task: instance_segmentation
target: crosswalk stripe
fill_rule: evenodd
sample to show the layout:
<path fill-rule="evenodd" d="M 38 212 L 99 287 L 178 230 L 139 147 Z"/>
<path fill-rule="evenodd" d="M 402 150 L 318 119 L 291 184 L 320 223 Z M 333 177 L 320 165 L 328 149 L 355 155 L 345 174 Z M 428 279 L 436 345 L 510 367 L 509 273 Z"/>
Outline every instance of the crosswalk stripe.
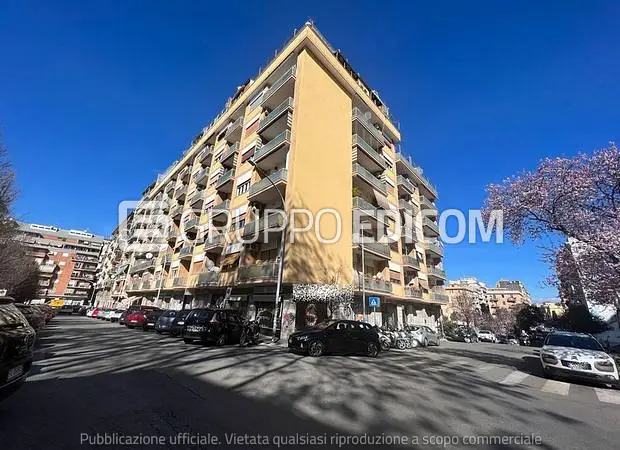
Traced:
<path fill-rule="evenodd" d="M 547 380 L 541 389 L 541 391 L 565 396 L 568 395 L 570 388 L 570 383 L 563 382 L 554 380 Z"/>
<path fill-rule="evenodd" d="M 528 374 L 520 371 L 513 371 L 503 379 L 500 383 L 500 384 L 505 385 L 511 385 L 509 386 L 515 385 L 519 383 L 529 376 Z"/>
<path fill-rule="evenodd" d="M 620 404 L 620 391 L 613 391 L 609 389 L 598 388 L 594 388 L 596 394 L 600 402 L 609 403 Z"/>

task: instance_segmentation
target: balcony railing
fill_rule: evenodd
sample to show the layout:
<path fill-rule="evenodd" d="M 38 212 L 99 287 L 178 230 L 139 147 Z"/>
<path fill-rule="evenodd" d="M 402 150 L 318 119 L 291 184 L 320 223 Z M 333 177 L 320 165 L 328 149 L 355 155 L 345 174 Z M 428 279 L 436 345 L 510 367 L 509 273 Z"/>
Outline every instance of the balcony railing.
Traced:
<path fill-rule="evenodd" d="M 360 197 L 353 197 L 352 201 L 354 209 L 358 209 L 363 211 L 367 214 L 375 218 L 377 217 L 378 208 L 370 203 L 364 199 Z"/>
<path fill-rule="evenodd" d="M 424 196 L 420 196 L 421 200 L 421 204 L 427 208 L 432 209 L 437 209 L 435 205 L 431 200 Z"/>
<path fill-rule="evenodd" d="M 274 122 L 281 115 L 288 110 L 292 110 L 294 104 L 292 96 L 285 100 L 260 121 L 259 127 L 257 131 L 260 133 Z"/>
<path fill-rule="evenodd" d="M 433 267 L 428 267 L 428 274 L 445 280 L 446 278 L 446 274 L 444 270 Z"/>
<path fill-rule="evenodd" d="M 195 193 L 190 197 L 189 204 L 193 206 L 194 205 L 204 200 L 204 192 L 202 191 L 198 191 Z"/>
<path fill-rule="evenodd" d="M 399 208 L 408 212 L 410 215 L 415 216 L 417 215 L 419 211 L 417 207 L 410 202 L 402 199 L 400 199 L 399 202 Z"/>
<path fill-rule="evenodd" d="M 385 182 L 381 181 L 374 175 L 365 168 L 357 163 L 353 163 L 353 173 L 358 175 L 371 185 L 371 186 L 385 194 L 387 193 Z"/>
<path fill-rule="evenodd" d="M 230 200 L 226 200 L 226 201 L 220 203 L 216 205 L 211 208 L 211 213 L 213 217 L 225 211 L 229 210 L 230 206 Z"/>
<path fill-rule="evenodd" d="M 236 153 L 239 149 L 239 144 L 238 142 L 232 145 L 228 145 L 225 150 L 221 153 L 219 157 L 219 161 L 223 163 L 224 162 L 228 160 L 236 154 Z"/>
<path fill-rule="evenodd" d="M 197 172 L 193 175 L 193 179 L 196 184 L 206 184 L 207 177 L 209 172 L 210 167 L 207 167 Z M 205 183 L 202 182 L 204 181 Z"/>
<path fill-rule="evenodd" d="M 175 198 L 180 198 L 186 195 L 187 191 L 187 186 L 183 185 L 185 186 L 179 187 L 181 188 L 176 189 L 175 194 L 174 193 Z"/>
<path fill-rule="evenodd" d="M 385 169 L 387 168 L 387 164 L 384 158 L 369 144 L 366 141 L 356 134 L 354 134 L 353 137 L 353 142 L 352 140 L 353 145 L 358 147 L 372 159 L 378 165 Z"/>
<path fill-rule="evenodd" d="M 264 95 L 261 103 L 265 103 L 274 93 L 292 77 L 294 77 L 296 72 L 296 66 L 294 65 L 289 69 L 279 78 L 272 84 L 268 91 Z"/>
<path fill-rule="evenodd" d="M 205 251 L 225 245 L 224 244 L 225 240 L 224 235 L 220 234 L 218 235 L 209 236 L 205 239 L 204 246 Z"/>
<path fill-rule="evenodd" d="M 147 260 L 137 261 L 134 263 L 131 269 L 130 273 L 133 273 L 141 271 L 153 269 L 155 266 L 155 261 L 152 259 L 148 260 L 147 258 Z"/>
<path fill-rule="evenodd" d="M 432 193 L 437 198 L 437 189 L 423 173 L 421 168 L 416 166 L 407 158 L 403 154 L 399 153 L 396 156 L 398 162 L 400 162 L 407 167 L 409 171 L 413 173 L 424 185 L 428 191 Z"/>
<path fill-rule="evenodd" d="M 198 217 L 194 217 L 191 219 L 187 220 L 184 224 L 184 230 L 189 230 L 195 227 L 199 222 L 199 218 Z"/>
<path fill-rule="evenodd" d="M 240 130 L 243 124 L 243 116 L 242 116 L 237 119 L 231 124 L 229 125 L 225 134 L 225 139 L 236 131 Z"/>
<path fill-rule="evenodd" d="M 431 291 L 430 296 L 432 300 L 443 303 L 448 303 L 450 298 L 445 292 L 441 292 Z"/>
<path fill-rule="evenodd" d="M 253 236 L 258 233 L 260 233 L 266 229 L 281 227 L 283 219 L 281 215 L 277 214 L 272 214 L 266 218 L 265 217 L 261 217 L 251 222 L 246 223 L 243 232 L 243 237 L 248 237 Z"/>
<path fill-rule="evenodd" d="M 265 264 L 260 264 L 241 267 L 238 270 L 238 280 L 243 282 L 258 281 L 268 281 L 277 279 L 278 275 L 279 263 L 263 263 Z"/>
<path fill-rule="evenodd" d="M 152 281 L 148 280 L 147 281 L 143 281 L 141 285 L 141 289 L 143 290 L 147 290 L 152 289 L 153 283 Z"/>
<path fill-rule="evenodd" d="M 352 117 L 353 121 L 358 120 L 371 135 L 383 146 L 385 139 L 382 132 L 375 127 L 371 122 L 368 116 L 356 107 L 353 107 Z"/>
<path fill-rule="evenodd" d="M 173 283 L 172 283 L 174 287 L 182 287 L 186 286 L 187 280 L 187 278 L 185 277 L 177 277 L 173 279 Z"/>
<path fill-rule="evenodd" d="M 439 228 L 437 224 L 433 221 L 426 217 L 423 220 L 423 225 L 427 227 L 437 234 L 440 234 Z"/>
<path fill-rule="evenodd" d="M 391 257 L 390 256 L 390 247 L 386 244 L 379 243 L 373 242 L 369 242 L 371 243 L 357 244 L 361 248 L 362 244 L 365 251 L 369 251 L 378 254 L 387 258 Z"/>
<path fill-rule="evenodd" d="M 179 253 L 179 257 L 184 257 L 191 256 L 193 253 L 194 247 L 192 246 L 185 246 L 183 247 L 182 247 Z"/>
<path fill-rule="evenodd" d="M 421 290 L 416 288 L 410 287 L 405 287 L 404 290 L 405 296 L 418 299 L 422 299 L 423 298 L 423 294 Z"/>
<path fill-rule="evenodd" d="M 362 287 L 362 276 L 357 270 L 354 274 L 354 282 L 356 291 L 360 291 L 363 289 L 371 291 L 390 293 L 392 292 L 392 284 L 391 282 L 369 277 L 365 276 L 363 278 L 364 282 Z"/>
<path fill-rule="evenodd" d="M 287 130 L 281 133 L 261 147 L 256 150 L 253 156 L 253 160 L 256 162 L 268 155 L 285 143 L 290 143 L 291 135 L 290 131 Z"/>
<path fill-rule="evenodd" d="M 437 255 L 442 256 L 444 255 L 444 251 L 443 247 L 436 243 L 430 242 L 429 242 L 425 244 L 426 249 L 431 252 L 435 253 Z"/>
<path fill-rule="evenodd" d="M 417 259 L 411 256 L 407 255 L 403 255 L 403 264 L 409 267 L 411 267 L 417 270 L 420 270 L 420 264 Z"/>
<path fill-rule="evenodd" d="M 199 274 L 197 280 L 197 286 L 199 287 L 211 285 L 217 283 L 219 278 L 219 272 L 212 271 L 208 272 L 204 272 Z"/>
<path fill-rule="evenodd" d="M 198 162 L 202 162 L 203 161 L 210 155 L 211 155 L 213 148 L 212 146 L 208 146 L 206 147 L 198 153 L 197 158 L 196 158 Z"/>
<path fill-rule="evenodd" d="M 171 263 L 172 259 L 172 255 L 170 254 L 165 254 L 162 259 L 162 263 L 163 265 L 167 265 L 167 264 Z"/>
<path fill-rule="evenodd" d="M 272 181 L 274 185 L 275 184 L 281 181 L 286 181 L 288 176 L 287 169 L 281 169 L 276 172 L 264 178 L 250 186 L 248 196 L 254 195 L 272 186 Z"/>
<path fill-rule="evenodd" d="M 416 192 L 416 188 L 415 184 L 408 179 L 401 175 L 400 174 L 397 178 L 397 182 L 405 187 L 410 193 L 414 193 Z"/>
<path fill-rule="evenodd" d="M 222 186 L 226 183 L 232 180 L 233 176 L 234 176 L 235 170 L 234 168 L 231 169 L 221 174 L 216 183 L 216 188 L 220 188 Z"/>

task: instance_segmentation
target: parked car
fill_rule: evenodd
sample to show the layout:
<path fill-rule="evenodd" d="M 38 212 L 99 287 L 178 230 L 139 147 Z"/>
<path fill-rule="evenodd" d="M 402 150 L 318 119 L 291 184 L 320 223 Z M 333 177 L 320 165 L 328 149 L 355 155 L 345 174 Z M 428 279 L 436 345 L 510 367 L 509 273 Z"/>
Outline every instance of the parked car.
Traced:
<path fill-rule="evenodd" d="M 199 308 L 191 311 L 185 319 L 182 331 L 182 336 L 185 343 L 190 343 L 194 341 L 207 342 L 214 343 L 219 346 L 229 343 L 238 343 L 240 339 L 243 324 L 239 312 L 235 310 L 227 309 L 221 309 Z"/>
<path fill-rule="evenodd" d="M 90 308 L 86 306 L 82 306 L 78 311 L 78 315 L 82 316 L 86 316 L 86 315 Z"/>
<path fill-rule="evenodd" d="M 469 343 L 472 342 L 478 342 L 478 337 L 475 331 L 471 327 L 461 326 L 445 332 L 447 338 L 452 341 L 465 342 Z"/>
<path fill-rule="evenodd" d="M 112 323 L 119 322 L 120 318 L 125 311 L 126 310 L 119 309 L 115 309 L 117 310 L 112 311 L 110 315 L 109 319 Z"/>
<path fill-rule="evenodd" d="M 418 341 L 420 345 L 425 347 L 429 345 L 433 345 L 440 346 L 440 335 L 427 326 L 411 326 L 409 328 Z"/>
<path fill-rule="evenodd" d="M 518 340 L 515 336 L 511 334 L 505 335 L 501 334 L 503 335 L 497 335 L 497 342 L 501 344 L 518 345 L 519 345 L 519 341 Z"/>
<path fill-rule="evenodd" d="M 94 308 L 90 310 L 89 310 L 86 314 L 87 317 L 96 318 L 99 312 L 99 310 L 98 308 Z"/>
<path fill-rule="evenodd" d="M 378 333 L 369 323 L 345 320 L 331 320 L 322 322 L 307 330 L 295 332 L 289 337 L 288 344 L 289 351 L 304 353 L 314 357 L 318 357 L 328 353 L 335 354 L 360 354 L 375 357 L 380 353 L 380 345 Z"/>
<path fill-rule="evenodd" d="M 130 328 L 139 327 L 141 329 L 146 319 L 146 314 L 151 311 L 156 310 L 160 310 L 160 308 L 147 306 L 137 306 L 129 309 L 127 315 L 125 319 L 125 325 Z"/>
<path fill-rule="evenodd" d="M 38 309 L 33 306 L 28 305 L 21 303 L 13 303 L 19 310 L 27 320 L 31 327 L 37 332 L 43 329 L 45 325 L 45 317 L 43 313 Z"/>
<path fill-rule="evenodd" d="M 72 315 L 74 311 L 73 310 L 73 305 L 69 304 L 63 304 L 63 305 L 57 308 L 57 313 L 60 314 L 65 314 Z"/>
<path fill-rule="evenodd" d="M 145 319 L 142 325 L 142 329 L 145 331 L 155 329 L 155 326 L 159 318 L 165 311 L 160 309 L 155 310 L 147 311 L 145 315 Z"/>
<path fill-rule="evenodd" d="M 129 311 L 127 310 L 126 310 L 122 312 L 118 320 L 119 325 L 126 325 L 126 318 Z"/>
<path fill-rule="evenodd" d="M 176 319 L 182 311 L 176 310 L 166 310 L 159 316 L 155 325 L 155 331 L 159 334 L 166 332 L 171 332 L 171 329 Z"/>
<path fill-rule="evenodd" d="M 562 377 L 595 380 L 620 387 L 620 381 L 617 367 L 613 358 L 605 352 L 602 346 L 592 335 L 568 332 L 552 331 L 547 337 L 539 354 L 543 371 L 546 377 Z"/>
<path fill-rule="evenodd" d="M 176 337 L 182 334 L 183 327 L 185 323 L 185 320 L 191 311 L 191 310 L 186 309 L 184 310 L 180 310 L 177 314 L 172 323 L 169 332 L 170 336 Z"/>
<path fill-rule="evenodd" d="M 110 321 L 111 319 L 111 315 L 113 312 L 113 310 L 105 310 L 102 312 L 104 313 L 99 315 L 99 318 L 103 320 Z"/>
<path fill-rule="evenodd" d="M 494 333 L 488 330 L 479 330 L 477 334 L 478 340 L 482 342 L 489 342 L 493 343 L 497 342 L 497 339 Z"/>
<path fill-rule="evenodd" d="M 0 400 L 6 398 L 18 389 L 26 378 L 32 365 L 33 351 L 36 335 L 35 331 L 21 312 L 15 305 L 13 299 L 9 297 L 0 297 Z"/>
<path fill-rule="evenodd" d="M 44 304 L 37 304 L 35 305 L 30 305 L 35 308 L 39 310 L 44 317 L 45 319 L 45 323 L 47 324 L 54 316 L 54 312 L 53 308 L 48 305 Z"/>

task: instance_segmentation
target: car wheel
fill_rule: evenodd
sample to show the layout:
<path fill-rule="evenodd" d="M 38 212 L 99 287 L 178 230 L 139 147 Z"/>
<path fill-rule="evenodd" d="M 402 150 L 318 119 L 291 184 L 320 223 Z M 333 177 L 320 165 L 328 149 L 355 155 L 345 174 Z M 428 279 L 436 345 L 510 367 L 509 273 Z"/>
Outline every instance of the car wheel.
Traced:
<path fill-rule="evenodd" d="M 217 345 L 215 346 L 222 346 L 226 344 L 227 339 L 225 334 L 221 334 L 218 338 L 215 344 Z"/>
<path fill-rule="evenodd" d="M 315 357 L 319 357 L 323 355 L 325 351 L 325 347 L 322 342 L 318 341 L 315 341 L 310 344 L 308 352 L 310 356 Z"/>
<path fill-rule="evenodd" d="M 373 342 L 369 342 L 367 348 L 367 356 L 370 357 L 374 358 L 378 356 L 379 352 L 379 348 L 377 344 Z"/>
<path fill-rule="evenodd" d="M 419 342 L 415 339 L 412 339 L 411 343 L 411 347 L 413 348 L 417 348 L 419 346 Z"/>
<path fill-rule="evenodd" d="M 466 337 L 465 339 L 464 337 L 464 341 L 465 343 L 469 343 L 471 342 L 470 338 Z"/>
<path fill-rule="evenodd" d="M 184 338 L 183 340 L 185 344 L 189 344 L 193 343 L 193 340 L 188 338 Z"/>
<path fill-rule="evenodd" d="M 239 345 L 244 346 L 247 342 L 247 334 L 245 331 L 241 333 Z"/>
<path fill-rule="evenodd" d="M 396 347 L 401 350 L 405 349 L 407 347 L 407 343 L 402 339 L 401 339 L 396 342 Z"/>
<path fill-rule="evenodd" d="M 386 351 L 388 351 L 390 349 L 390 345 L 389 341 L 385 340 L 381 340 L 381 350 Z"/>

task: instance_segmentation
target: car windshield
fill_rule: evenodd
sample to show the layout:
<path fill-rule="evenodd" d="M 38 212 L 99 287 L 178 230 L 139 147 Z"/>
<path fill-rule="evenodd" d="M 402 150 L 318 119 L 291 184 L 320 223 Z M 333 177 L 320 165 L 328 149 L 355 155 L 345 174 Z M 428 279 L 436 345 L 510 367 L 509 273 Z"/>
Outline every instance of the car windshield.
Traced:
<path fill-rule="evenodd" d="M 547 339 L 545 345 L 552 346 L 568 347 L 573 348 L 589 350 L 603 351 L 602 346 L 594 338 L 587 336 L 572 335 L 550 334 Z"/>
<path fill-rule="evenodd" d="M 323 330 L 332 325 L 336 323 L 336 321 L 324 321 L 316 324 L 312 329 L 321 330 Z"/>
<path fill-rule="evenodd" d="M 163 316 L 168 317 L 176 317 L 177 313 L 177 311 L 166 311 L 163 315 Z"/>

